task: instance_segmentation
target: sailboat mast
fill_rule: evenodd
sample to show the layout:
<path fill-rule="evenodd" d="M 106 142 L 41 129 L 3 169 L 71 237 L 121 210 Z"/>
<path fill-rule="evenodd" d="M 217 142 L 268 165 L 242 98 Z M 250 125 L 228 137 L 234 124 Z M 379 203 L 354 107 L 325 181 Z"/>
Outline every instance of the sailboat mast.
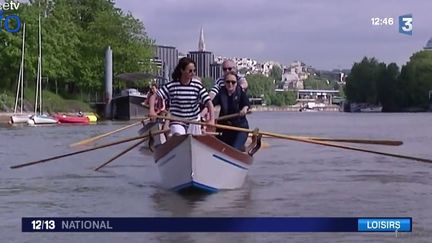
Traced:
<path fill-rule="evenodd" d="M 22 52 L 21 61 L 17 86 L 16 98 L 15 100 L 14 113 L 17 113 L 18 104 L 18 100 L 20 100 L 20 111 L 22 114 L 23 108 L 23 73 L 24 61 L 25 35 L 25 22 L 23 26 L 22 45 Z"/>
<path fill-rule="evenodd" d="M 26 35 L 25 22 L 23 25 L 23 32 L 22 47 L 22 51 L 21 68 L 20 67 L 21 75 L 21 104 L 20 111 L 22 114 L 23 110 L 24 100 L 23 101 L 24 87 L 24 69 L 25 47 L 25 33 Z"/>
<path fill-rule="evenodd" d="M 39 12 L 39 49 L 39 54 L 38 59 L 39 57 L 38 64 L 38 68 L 39 72 L 38 76 L 39 82 L 39 93 L 40 91 L 39 102 L 40 107 L 39 110 L 41 116 L 42 114 L 42 94 L 43 96 L 42 87 L 42 57 L 41 36 L 41 17 Z"/>

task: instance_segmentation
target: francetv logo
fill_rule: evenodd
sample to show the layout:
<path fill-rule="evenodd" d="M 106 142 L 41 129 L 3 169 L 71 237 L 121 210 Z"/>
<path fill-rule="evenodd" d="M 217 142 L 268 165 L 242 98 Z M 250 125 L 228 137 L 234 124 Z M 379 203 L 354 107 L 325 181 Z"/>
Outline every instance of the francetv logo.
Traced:
<path fill-rule="evenodd" d="M 15 11 L 19 9 L 20 3 L 12 2 L 7 2 L 3 3 L 0 3 L 0 31 L 6 30 L 5 31 L 13 33 L 18 32 L 21 28 L 21 20 L 19 16 L 10 14 L 6 14 L 5 11 Z"/>

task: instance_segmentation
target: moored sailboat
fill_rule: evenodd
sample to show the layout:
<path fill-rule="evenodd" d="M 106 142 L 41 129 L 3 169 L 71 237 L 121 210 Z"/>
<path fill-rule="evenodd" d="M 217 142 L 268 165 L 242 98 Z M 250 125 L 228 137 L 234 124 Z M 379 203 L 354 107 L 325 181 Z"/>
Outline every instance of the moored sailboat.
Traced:
<path fill-rule="evenodd" d="M 39 48 L 38 63 L 36 83 L 36 87 L 35 106 L 34 115 L 29 118 L 28 123 L 29 125 L 50 124 L 56 124 L 59 122 L 56 118 L 46 114 L 43 114 L 42 97 L 43 92 L 42 91 L 42 58 L 41 35 L 41 18 L 39 13 L 39 28 L 38 32 L 39 40 Z"/>
<path fill-rule="evenodd" d="M 24 90 L 24 68 L 25 46 L 25 35 L 26 31 L 25 27 L 25 23 L 23 24 L 22 45 L 21 61 L 18 78 L 16 96 L 14 109 L 14 113 L 10 118 L 10 123 L 13 124 L 26 123 L 29 119 L 30 115 L 23 113 L 24 100 L 23 96 Z M 18 113 L 18 104 L 20 108 Z"/>

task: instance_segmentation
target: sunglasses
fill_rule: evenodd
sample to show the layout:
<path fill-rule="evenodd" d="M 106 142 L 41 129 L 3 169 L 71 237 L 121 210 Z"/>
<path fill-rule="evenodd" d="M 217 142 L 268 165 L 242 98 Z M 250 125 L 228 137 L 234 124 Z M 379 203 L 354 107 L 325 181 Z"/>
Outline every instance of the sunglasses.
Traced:
<path fill-rule="evenodd" d="M 223 71 L 231 71 L 234 69 L 231 67 L 227 67 L 229 68 L 223 68 Z"/>
<path fill-rule="evenodd" d="M 191 73 L 195 73 L 196 71 L 196 69 L 191 69 L 187 72 Z"/>
<path fill-rule="evenodd" d="M 234 84 L 232 85 L 236 84 L 237 81 L 228 80 L 224 81 L 228 84 Z"/>

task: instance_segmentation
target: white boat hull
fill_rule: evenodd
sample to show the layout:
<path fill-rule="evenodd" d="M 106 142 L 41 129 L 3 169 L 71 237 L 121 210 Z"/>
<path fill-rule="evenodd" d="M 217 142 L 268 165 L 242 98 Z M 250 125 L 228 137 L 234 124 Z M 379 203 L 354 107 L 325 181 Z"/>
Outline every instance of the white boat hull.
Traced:
<path fill-rule="evenodd" d="M 44 115 L 35 115 L 30 118 L 31 121 L 27 122 L 31 125 L 35 125 L 50 124 L 57 124 L 58 122 L 59 121 L 55 118 L 50 116 Z"/>
<path fill-rule="evenodd" d="M 18 124 L 27 123 L 30 118 L 30 115 L 22 114 L 15 114 L 10 117 L 10 120 L 13 125 L 14 124 Z"/>
<path fill-rule="evenodd" d="M 187 189 L 196 189 L 209 192 L 214 192 L 223 189 L 234 189 L 239 188 L 243 185 L 252 161 L 252 157 L 235 149 L 213 137 L 208 135 L 197 136 L 187 135 L 174 137 L 157 148 L 154 155 L 160 173 L 162 184 L 165 188 L 171 189 L 175 191 L 181 191 Z"/>

